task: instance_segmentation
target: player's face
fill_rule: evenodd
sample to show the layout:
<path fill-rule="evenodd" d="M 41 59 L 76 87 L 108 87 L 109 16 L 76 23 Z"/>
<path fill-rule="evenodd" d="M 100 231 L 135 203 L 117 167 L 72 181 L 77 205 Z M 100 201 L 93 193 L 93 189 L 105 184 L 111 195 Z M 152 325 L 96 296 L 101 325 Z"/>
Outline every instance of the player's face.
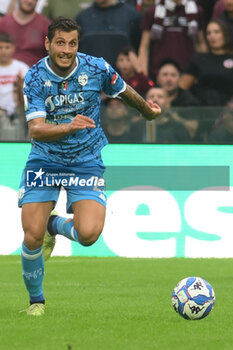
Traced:
<path fill-rule="evenodd" d="M 46 37 L 45 46 L 49 54 L 51 68 L 58 74 L 64 76 L 69 74 L 74 68 L 76 64 L 76 56 L 78 48 L 78 32 L 75 30 L 70 32 L 66 32 L 57 30 L 51 42 Z"/>
<path fill-rule="evenodd" d="M 32 14 L 35 10 L 36 4 L 37 6 L 37 0 L 19 0 L 19 8 L 23 13 L 28 14 Z"/>
<path fill-rule="evenodd" d="M 159 71 L 157 79 L 158 84 L 167 92 L 172 92 L 176 90 L 178 88 L 180 79 L 180 75 L 176 68 L 172 65 L 170 64 L 166 64 L 168 65 L 164 65 Z"/>
<path fill-rule="evenodd" d="M 207 27 L 206 33 L 206 37 L 208 42 L 211 49 L 220 49 L 224 47 L 225 42 L 223 33 L 220 27 L 217 23 L 210 23 Z"/>
<path fill-rule="evenodd" d="M 14 45 L 11 43 L 4 42 L 0 42 L 0 64 L 4 66 L 10 64 L 13 56 L 14 50 Z"/>

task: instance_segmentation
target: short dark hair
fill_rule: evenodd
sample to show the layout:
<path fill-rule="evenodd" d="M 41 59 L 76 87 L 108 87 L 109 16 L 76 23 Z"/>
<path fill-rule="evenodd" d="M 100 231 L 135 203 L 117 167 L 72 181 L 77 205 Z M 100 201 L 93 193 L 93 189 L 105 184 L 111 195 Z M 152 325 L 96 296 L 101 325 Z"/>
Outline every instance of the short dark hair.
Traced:
<path fill-rule="evenodd" d="M 159 67 L 159 71 L 163 66 L 167 65 L 171 65 L 175 67 L 180 74 L 182 73 L 182 72 L 181 68 L 177 62 L 178 61 L 172 60 L 174 59 L 167 58 L 160 62 Z"/>
<path fill-rule="evenodd" d="M 7 33 L 3 32 L 4 33 L 0 33 L 0 42 L 2 42 L 14 44 L 13 38 Z"/>
<path fill-rule="evenodd" d="M 121 55 L 128 56 L 130 52 L 132 52 L 136 53 L 134 48 L 132 46 L 128 45 L 129 46 L 125 46 L 121 47 L 119 51 L 118 52 L 117 56 Z"/>
<path fill-rule="evenodd" d="M 66 32 L 77 31 L 78 33 L 78 38 L 80 38 L 80 28 L 75 21 L 70 18 L 63 17 L 59 17 L 52 21 L 48 28 L 48 33 L 47 35 L 50 42 L 51 42 L 54 36 L 56 31 L 59 30 Z"/>

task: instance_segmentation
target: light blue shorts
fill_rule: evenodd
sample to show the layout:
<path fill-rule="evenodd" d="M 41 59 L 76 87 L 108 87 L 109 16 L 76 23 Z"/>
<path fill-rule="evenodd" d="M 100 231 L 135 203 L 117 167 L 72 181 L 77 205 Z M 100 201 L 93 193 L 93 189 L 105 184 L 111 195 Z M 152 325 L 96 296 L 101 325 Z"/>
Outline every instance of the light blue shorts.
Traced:
<path fill-rule="evenodd" d="M 22 175 L 18 195 L 18 206 L 22 207 L 23 204 L 53 201 L 55 206 L 61 190 L 66 190 L 67 196 L 67 200 L 66 207 L 67 213 L 73 213 L 72 204 L 77 201 L 90 199 L 98 202 L 105 206 L 106 206 L 106 197 L 103 176 L 105 168 L 102 161 L 93 162 L 71 167 L 48 163 L 43 160 L 29 158 Z"/>

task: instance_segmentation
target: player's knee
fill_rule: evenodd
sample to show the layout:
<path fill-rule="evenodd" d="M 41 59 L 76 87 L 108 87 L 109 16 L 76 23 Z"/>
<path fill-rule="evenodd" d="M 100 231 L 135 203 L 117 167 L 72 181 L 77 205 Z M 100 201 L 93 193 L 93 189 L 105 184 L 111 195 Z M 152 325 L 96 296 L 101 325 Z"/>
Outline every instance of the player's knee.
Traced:
<path fill-rule="evenodd" d="M 95 243 L 99 237 L 101 233 L 103 228 L 102 225 L 94 224 L 96 225 L 85 225 L 83 228 L 80 224 L 79 226 L 76 230 L 78 233 L 78 235 L 80 243 L 86 246 L 89 246 Z"/>
<path fill-rule="evenodd" d="M 36 229 L 36 227 L 32 227 L 25 230 L 24 241 L 27 248 L 31 250 L 38 249 L 43 243 L 43 232 L 40 232 L 40 228 Z"/>

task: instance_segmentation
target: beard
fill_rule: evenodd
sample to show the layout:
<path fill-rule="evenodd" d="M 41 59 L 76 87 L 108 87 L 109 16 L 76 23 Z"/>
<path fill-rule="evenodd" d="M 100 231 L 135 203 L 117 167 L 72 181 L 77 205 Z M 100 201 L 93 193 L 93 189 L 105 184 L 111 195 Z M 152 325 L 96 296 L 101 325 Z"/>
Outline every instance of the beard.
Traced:
<path fill-rule="evenodd" d="M 50 56 L 50 62 L 51 66 L 52 66 L 56 68 L 60 71 L 64 73 L 65 73 L 70 70 L 73 65 L 75 61 L 76 56 L 72 59 L 70 64 L 66 66 L 62 66 L 58 64 L 60 63 L 57 63 L 56 59 L 53 58 L 55 57 Z"/>
<path fill-rule="evenodd" d="M 34 13 L 35 12 L 35 8 L 36 6 L 29 8 L 27 8 L 23 7 L 20 3 L 19 6 L 20 11 L 26 15 L 29 15 Z"/>

